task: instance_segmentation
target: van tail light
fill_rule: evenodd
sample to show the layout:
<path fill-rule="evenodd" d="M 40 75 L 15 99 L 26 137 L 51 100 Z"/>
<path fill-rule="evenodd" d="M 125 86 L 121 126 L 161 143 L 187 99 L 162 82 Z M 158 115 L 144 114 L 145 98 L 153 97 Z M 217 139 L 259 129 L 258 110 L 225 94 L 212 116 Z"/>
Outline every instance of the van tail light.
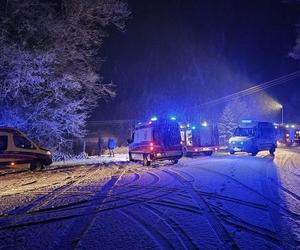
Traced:
<path fill-rule="evenodd" d="M 153 151 L 154 149 L 154 143 L 152 142 L 150 142 L 150 150 Z"/>
<path fill-rule="evenodd" d="M 150 150 L 153 151 L 154 149 L 154 147 L 150 147 Z"/>

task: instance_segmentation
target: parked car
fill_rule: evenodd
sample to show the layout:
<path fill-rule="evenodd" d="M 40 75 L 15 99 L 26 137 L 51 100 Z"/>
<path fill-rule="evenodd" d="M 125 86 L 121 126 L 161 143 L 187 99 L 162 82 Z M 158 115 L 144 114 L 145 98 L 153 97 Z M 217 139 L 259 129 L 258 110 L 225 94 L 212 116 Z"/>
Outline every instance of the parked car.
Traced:
<path fill-rule="evenodd" d="M 43 169 L 45 165 L 50 165 L 52 162 L 52 156 L 50 151 L 42 148 L 38 146 L 32 141 L 24 134 L 18 130 L 13 128 L 3 128 L 3 126 L 0 130 L 0 166 L 12 166 L 22 164 L 30 165 L 29 166 L 32 171 L 39 170 Z"/>
<path fill-rule="evenodd" d="M 138 160 L 143 161 L 143 165 L 148 166 L 154 161 L 171 160 L 175 165 L 182 156 L 182 150 L 179 125 L 174 118 L 168 120 L 166 119 L 158 119 L 154 116 L 149 122 L 141 123 L 136 125 L 132 135 L 131 139 L 128 140 L 129 146 L 129 157 L 130 161 L 134 161 Z"/>
<path fill-rule="evenodd" d="M 234 154 L 237 152 L 246 152 L 251 153 L 254 157 L 259 151 L 268 150 L 273 156 L 277 147 L 276 138 L 276 134 L 274 124 L 269 122 L 261 122 L 249 120 L 242 120 L 240 124 L 236 129 L 233 136 L 229 140 L 229 146 L 230 154 Z"/>

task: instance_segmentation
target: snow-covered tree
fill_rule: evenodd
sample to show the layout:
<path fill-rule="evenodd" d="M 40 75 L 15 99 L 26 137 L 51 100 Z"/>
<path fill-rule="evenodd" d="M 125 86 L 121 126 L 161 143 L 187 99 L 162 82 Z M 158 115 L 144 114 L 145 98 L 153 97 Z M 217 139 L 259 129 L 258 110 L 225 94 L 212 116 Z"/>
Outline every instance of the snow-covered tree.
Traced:
<path fill-rule="evenodd" d="M 235 116 L 231 109 L 230 105 L 228 105 L 225 107 L 219 122 L 219 126 L 220 144 L 223 145 L 228 145 L 228 141 L 231 136 L 232 136 L 234 131 L 238 124 Z"/>
<path fill-rule="evenodd" d="M 107 34 L 105 30 L 106 26 L 114 26 L 124 31 L 125 21 L 129 14 L 126 3 L 116 0 L 58 1 L 56 5 L 50 1 L 36 0 L 26 1 L 14 0 L 6 2 L 6 6 L 1 13 L 0 24 L 1 31 L 0 42 L 0 125 L 17 127 L 27 133 L 41 144 L 56 150 L 64 150 L 71 147 L 71 140 L 75 137 L 80 138 L 85 135 L 85 122 L 91 112 L 101 98 L 107 98 L 115 95 L 112 84 L 103 84 L 100 77 L 97 73 L 103 60 L 99 59 L 99 50 Z"/>
<path fill-rule="evenodd" d="M 238 99 L 233 101 L 226 105 L 223 111 L 219 121 L 219 127 L 220 141 L 221 145 L 228 145 L 228 141 L 231 136 L 232 136 L 240 121 L 244 118 L 249 116 L 249 111 L 245 102 Z"/>

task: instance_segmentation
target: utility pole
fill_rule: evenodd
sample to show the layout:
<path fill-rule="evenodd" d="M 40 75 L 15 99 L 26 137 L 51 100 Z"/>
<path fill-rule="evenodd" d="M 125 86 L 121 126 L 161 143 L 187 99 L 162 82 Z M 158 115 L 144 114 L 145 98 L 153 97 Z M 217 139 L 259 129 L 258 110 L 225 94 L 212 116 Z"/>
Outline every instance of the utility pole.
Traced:
<path fill-rule="evenodd" d="M 281 123 L 283 126 L 284 122 L 284 113 L 283 104 L 281 107 Z"/>

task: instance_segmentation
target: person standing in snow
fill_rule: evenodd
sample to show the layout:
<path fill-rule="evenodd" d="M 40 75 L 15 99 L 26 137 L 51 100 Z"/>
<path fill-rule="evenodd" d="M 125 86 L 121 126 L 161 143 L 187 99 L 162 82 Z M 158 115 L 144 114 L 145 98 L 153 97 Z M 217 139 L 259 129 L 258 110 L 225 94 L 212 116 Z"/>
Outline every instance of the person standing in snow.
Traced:
<path fill-rule="evenodd" d="M 114 150 L 116 147 L 116 141 L 115 139 L 111 137 L 111 138 L 108 139 L 108 146 L 110 157 L 113 156 L 114 158 Z"/>
<path fill-rule="evenodd" d="M 98 155 L 101 156 L 103 151 L 104 141 L 102 137 L 101 138 L 101 134 L 98 139 Z"/>

